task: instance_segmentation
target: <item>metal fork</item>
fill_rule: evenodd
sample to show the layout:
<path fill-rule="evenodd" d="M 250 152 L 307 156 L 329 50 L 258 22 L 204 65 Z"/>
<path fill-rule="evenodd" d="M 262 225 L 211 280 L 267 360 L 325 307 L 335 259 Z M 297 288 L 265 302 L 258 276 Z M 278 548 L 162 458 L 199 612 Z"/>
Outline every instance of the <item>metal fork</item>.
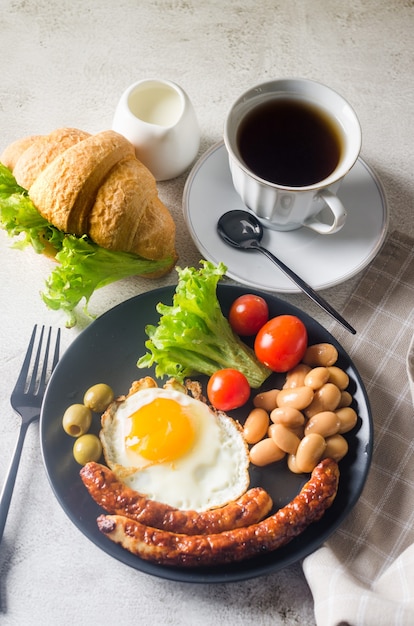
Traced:
<path fill-rule="evenodd" d="M 0 498 L 0 542 L 2 538 L 13 491 L 26 432 L 30 423 L 40 417 L 40 410 L 45 390 L 51 374 L 59 359 L 60 331 L 58 328 L 53 355 L 49 355 L 51 346 L 52 329 L 50 327 L 47 334 L 46 345 L 44 341 L 45 327 L 41 327 L 36 355 L 33 351 L 38 326 L 35 324 L 31 337 L 21 371 L 10 399 L 11 404 L 15 412 L 20 415 L 22 419 L 18 437 L 15 448 Z"/>

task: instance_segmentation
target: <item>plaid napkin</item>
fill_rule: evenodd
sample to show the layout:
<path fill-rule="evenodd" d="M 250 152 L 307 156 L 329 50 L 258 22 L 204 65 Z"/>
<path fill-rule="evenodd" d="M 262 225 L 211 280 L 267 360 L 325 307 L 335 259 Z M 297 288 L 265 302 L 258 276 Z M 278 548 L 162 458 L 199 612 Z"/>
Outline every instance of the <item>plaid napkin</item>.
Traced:
<path fill-rule="evenodd" d="M 399 232 L 393 232 L 376 258 L 362 276 L 343 314 L 357 328 L 357 335 L 352 337 L 345 331 L 335 329 L 335 335 L 353 359 L 365 383 L 372 407 L 374 426 L 374 448 L 372 464 L 365 488 L 356 506 L 342 525 L 322 547 L 304 560 L 303 569 L 315 600 L 315 615 L 318 626 L 414 626 L 414 338 L 414 240 Z"/>

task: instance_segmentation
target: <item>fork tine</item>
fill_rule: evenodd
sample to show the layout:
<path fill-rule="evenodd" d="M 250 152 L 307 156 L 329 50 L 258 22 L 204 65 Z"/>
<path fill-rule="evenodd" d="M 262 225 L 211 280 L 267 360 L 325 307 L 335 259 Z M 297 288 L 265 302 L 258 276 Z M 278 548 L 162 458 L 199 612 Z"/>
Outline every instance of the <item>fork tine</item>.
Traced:
<path fill-rule="evenodd" d="M 28 385 L 27 394 L 35 395 L 44 389 L 50 376 L 59 360 L 60 340 L 61 333 L 59 328 L 57 332 L 53 356 L 52 365 L 49 364 L 49 354 L 51 346 L 52 328 L 49 328 L 47 338 L 46 345 L 44 349 L 44 355 L 40 378 L 38 376 L 44 340 L 45 326 L 41 327 L 37 348 L 32 368 L 30 367 L 33 357 L 38 327 L 37 323 L 33 329 L 27 350 L 21 370 L 17 380 L 15 390 L 20 389 L 23 393 Z"/>
<path fill-rule="evenodd" d="M 46 346 L 45 351 L 45 355 L 43 361 L 42 374 L 41 372 L 39 384 L 41 388 L 46 382 L 47 368 L 47 365 L 49 361 L 49 357 L 50 339 L 52 333 L 52 329 L 50 327 L 48 332 Z M 42 337 L 40 337 L 39 350 L 42 342 Z M 42 332 L 43 334 L 43 331 L 44 327 L 43 327 Z"/>
<path fill-rule="evenodd" d="M 44 326 L 42 326 L 36 354 L 34 363 L 33 365 L 31 378 L 29 387 L 27 391 L 30 394 L 35 394 L 37 378 L 42 346 L 44 333 Z M 46 358 L 45 361 L 46 363 Z"/>
<path fill-rule="evenodd" d="M 52 329 L 50 327 L 49 330 L 47 340 L 44 357 L 43 366 L 39 382 L 39 391 L 46 385 L 46 380 L 48 368 L 49 352 L 51 336 Z M 41 338 L 39 344 L 39 348 L 38 353 L 41 347 L 43 335 L 43 327 Z"/>
<path fill-rule="evenodd" d="M 35 325 L 33 329 L 32 333 L 22 367 L 20 373 L 16 382 L 16 388 L 24 389 L 26 382 L 29 370 L 35 339 L 36 334 L 37 330 L 37 325 Z"/>
<path fill-rule="evenodd" d="M 29 387 L 27 393 L 38 394 L 43 392 L 50 376 L 59 359 L 60 339 L 60 328 L 57 332 L 52 364 L 49 363 L 49 356 L 51 345 L 52 329 L 50 326 L 47 335 L 46 345 L 44 348 L 43 363 L 39 379 L 39 367 L 44 341 L 45 327 L 42 326 L 38 344 L 38 347 L 32 370 L 32 375 Z"/>
<path fill-rule="evenodd" d="M 51 342 L 52 328 L 49 328 L 47 340 L 44 357 L 44 361 L 41 375 L 39 383 L 39 391 L 42 391 L 46 385 L 48 378 L 48 372 L 52 373 L 59 359 L 60 337 L 60 328 L 58 329 L 56 338 L 55 347 L 52 364 L 48 371 L 50 344 Z M 39 344 L 39 351 L 42 340 L 42 335 Z"/>
<path fill-rule="evenodd" d="M 53 355 L 52 370 L 53 371 L 59 360 L 60 352 L 60 342 L 61 330 L 62 329 L 58 328 L 56 339 L 54 357 Z"/>

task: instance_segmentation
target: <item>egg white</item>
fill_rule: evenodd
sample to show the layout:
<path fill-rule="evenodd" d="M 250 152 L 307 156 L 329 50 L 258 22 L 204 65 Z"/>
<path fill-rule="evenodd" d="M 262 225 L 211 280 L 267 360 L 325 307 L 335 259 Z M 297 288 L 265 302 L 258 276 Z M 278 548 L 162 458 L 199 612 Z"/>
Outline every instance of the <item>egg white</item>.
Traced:
<path fill-rule="evenodd" d="M 249 462 L 248 449 L 239 426 L 235 421 L 225 414 L 216 414 L 204 403 L 176 390 L 157 388 L 140 389 L 120 403 L 115 403 L 103 417 L 102 422 L 101 438 L 106 462 L 116 475 L 130 487 L 151 499 L 185 510 L 201 511 L 222 506 L 243 494 L 249 486 Z M 129 417 L 141 407 L 159 397 L 168 398 L 191 410 L 191 422 L 195 434 L 193 444 L 188 451 L 174 461 L 155 463 L 149 461 L 125 446 L 125 438 L 129 433 Z"/>

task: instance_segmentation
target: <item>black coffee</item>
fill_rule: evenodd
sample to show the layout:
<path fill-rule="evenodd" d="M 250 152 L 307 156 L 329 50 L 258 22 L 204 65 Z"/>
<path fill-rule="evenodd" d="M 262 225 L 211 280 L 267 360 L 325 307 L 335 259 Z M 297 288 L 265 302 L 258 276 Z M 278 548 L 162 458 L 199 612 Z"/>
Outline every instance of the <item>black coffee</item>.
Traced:
<path fill-rule="evenodd" d="M 291 99 L 278 98 L 259 105 L 243 119 L 238 131 L 237 141 L 241 157 L 249 168 L 258 176 L 268 181 L 286 186 L 300 187 L 311 185 L 323 180 L 333 172 L 341 158 L 342 142 L 340 131 L 334 121 L 320 109 L 304 102 Z"/>

